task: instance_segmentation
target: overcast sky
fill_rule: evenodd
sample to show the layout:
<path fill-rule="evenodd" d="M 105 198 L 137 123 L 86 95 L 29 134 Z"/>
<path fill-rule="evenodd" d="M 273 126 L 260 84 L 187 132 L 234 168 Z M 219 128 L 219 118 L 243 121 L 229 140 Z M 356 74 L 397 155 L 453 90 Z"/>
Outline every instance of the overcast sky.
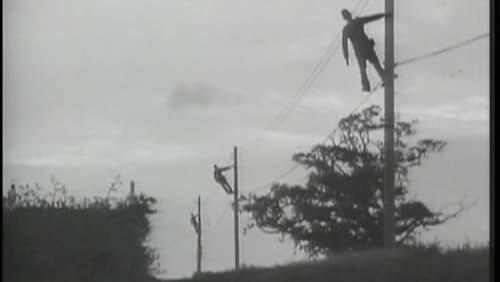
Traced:
<path fill-rule="evenodd" d="M 74 195 L 103 195 L 114 176 L 120 173 L 125 181 L 136 180 L 139 191 L 157 196 L 159 213 L 153 219 L 154 227 L 151 242 L 160 251 L 160 261 L 171 277 L 190 275 L 195 268 L 195 238 L 187 216 L 194 210 L 197 194 L 204 197 L 205 230 L 203 268 L 209 270 L 228 269 L 233 266 L 230 200 L 212 180 L 212 163 L 230 164 L 233 145 L 240 148 L 241 190 L 249 192 L 272 180 L 292 165 L 291 155 L 323 140 L 337 122 L 363 99 L 357 65 L 346 66 L 339 51 L 334 55 L 309 92 L 275 130 L 269 130 L 272 121 L 296 101 L 297 91 L 343 26 L 340 9 L 355 7 L 358 1 L 294 0 L 251 1 L 233 0 L 196 1 L 176 0 L 149 1 L 99 0 L 74 1 L 62 0 L 3 0 L 4 45 L 3 54 L 3 161 L 4 187 L 13 179 L 19 183 L 36 182 L 48 185 L 51 174 L 63 181 Z M 451 142 L 445 151 L 430 158 L 423 167 L 412 172 L 411 193 L 437 209 L 464 196 L 479 203 L 460 218 L 421 236 L 423 240 L 439 239 L 446 242 L 487 241 L 489 229 L 489 41 L 485 39 L 436 57 L 399 67 L 396 83 L 396 111 L 402 119 L 419 119 L 419 136 L 441 138 Z M 489 0 L 422 0 L 397 2 L 395 7 L 396 61 L 434 51 L 489 31 Z M 280 243 L 277 238 L 252 231 L 242 241 L 242 263 L 268 265 L 302 258 L 294 255 L 290 243 Z M 383 58 L 384 20 L 367 25 L 366 32 L 375 39 L 377 52 Z M 383 12 L 384 1 L 367 0 L 362 14 Z M 378 89 L 366 104 L 383 104 L 383 89 Z M 284 178 L 288 182 L 303 182 L 303 171 L 297 171 Z M 378 80 L 370 65 L 368 71 L 373 85 Z"/>

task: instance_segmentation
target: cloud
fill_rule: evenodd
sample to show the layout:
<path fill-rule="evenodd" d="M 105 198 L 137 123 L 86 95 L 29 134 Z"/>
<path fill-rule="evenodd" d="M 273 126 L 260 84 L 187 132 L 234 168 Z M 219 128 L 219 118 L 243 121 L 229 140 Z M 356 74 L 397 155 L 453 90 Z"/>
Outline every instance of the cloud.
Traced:
<path fill-rule="evenodd" d="M 263 97 L 252 92 L 246 91 L 240 89 L 236 90 L 225 86 L 222 87 L 216 86 L 210 83 L 202 82 L 192 83 L 177 83 L 171 91 L 167 99 L 168 107 L 174 109 L 200 109 L 207 108 L 219 110 L 224 110 L 248 106 L 252 104 L 255 106 L 262 104 Z"/>
<path fill-rule="evenodd" d="M 268 1 L 264 10 L 262 1 L 145 1 L 139 5 L 136 1 L 98 1 L 22 0 L 5 2 L 6 47 L 4 163 L 34 164 L 35 175 L 41 175 L 44 165 L 108 164 L 112 171 L 120 164 L 137 164 L 152 163 L 161 168 L 153 172 L 148 168 L 130 173 L 153 186 L 193 187 L 183 192 L 168 190 L 157 194 L 178 202 L 185 198 L 196 197 L 211 176 L 210 163 L 204 161 L 226 156 L 234 144 L 241 148 L 242 184 L 260 185 L 261 180 L 272 179 L 288 168 L 291 155 L 321 141 L 335 124 L 366 97 L 359 90 L 358 66 L 345 67 L 339 48 L 314 82 L 309 92 L 290 113 L 286 112 L 298 97 L 296 91 L 311 72 L 344 24 L 339 12 L 342 7 L 353 8 L 353 1 Z M 421 119 L 422 132 L 448 140 L 451 135 L 477 136 L 478 132 L 488 133 L 488 46 L 485 40 L 428 60 L 398 68 L 396 110 L 406 110 L 412 118 Z M 420 1 L 402 1 L 395 11 L 396 61 L 434 51 L 487 31 L 489 24 L 489 1 L 424 0 Z M 168 276 L 189 275 L 190 252 L 169 257 L 170 249 L 166 248 L 167 253 L 161 260 L 172 270 Z M 383 20 L 366 26 L 367 34 L 376 40 L 377 52 L 383 62 Z M 280 113 L 286 114 L 279 131 L 252 129 L 269 126 Z M 383 11 L 383 1 L 369 1 L 362 15 Z M 383 87 L 360 108 L 372 103 L 383 105 Z M 76 178 L 73 184 L 87 186 L 89 179 L 95 183 L 98 177 Z M 443 167 L 451 170 L 436 169 L 442 177 L 454 173 L 453 167 L 445 163 Z M 167 178 L 164 174 L 166 165 L 176 171 Z M 217 267 L 231 264 L 226 262 L 217 261 Z M 461 146 L 462 151 L 474 150 L 469 146 Z M 468 100 L 463 98 L 472 94 L 480 95 Z M 263 256 L 256 251 L 255 262 Z M 276 256 L 268 255 L 268 265 Z M 487 163 L 477 162 L 483 170 Z M 180 166 L 189 162 L 189 169 Z M 155 235 L 164 240 L 164 233 Z M 74 175 L 86 174 L 84 169 Z M 192 165 L 201 167 L 193 172 Z"/>
<path fill-rule="evenodd" d="M 214 103 L 217 95 L 217 90 L 209 84 L 199 82 L 194 84 L 177 83 L 170 93 L 168 99 L 168 103 L 169 107 L 178 109 L 196 107 L 204 107 L 209 106 Z"/>
<path fill-rule="evenodd" d="M 55 166 L 60 165 L 69 166 L 92 165 L 150 164 L 167 163 L 190 159 L 199 156 L 190 148 L 174 144 L 162 144 L 144 141 L 133 144 L 118 144 L 110 140 L 89 140 L 85 146 L 74 146 L 72 151 L 69 146 L 47 152 L 34 154 L 30 152 L 10 152 L 9 156 L 3 160 L 4 164 L 8 164 L 34 166 Z"/>

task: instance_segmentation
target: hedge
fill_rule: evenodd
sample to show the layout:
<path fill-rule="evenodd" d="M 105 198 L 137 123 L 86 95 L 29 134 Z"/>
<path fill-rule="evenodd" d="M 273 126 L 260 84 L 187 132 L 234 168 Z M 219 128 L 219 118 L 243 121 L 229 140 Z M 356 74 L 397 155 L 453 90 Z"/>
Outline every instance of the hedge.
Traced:
<path fill-rule="evenodd" d="M 134 201 L 121 200 L 113 207 L 108 200 L 97 199 L 88 204 L 49 204 L 43 201 L 20 202 L 19 206 L 11 209 L 4 205 L 2 217 L 3 221 L 3 281 L 72 281 L 81 282 L 146 281 L 155 270 L 154 265 L 156 258 L 155 251 L 144 245 L 150 230 L 148 215 L 155 212 L 152 208 L 155 199 L 140 194 Z"/>

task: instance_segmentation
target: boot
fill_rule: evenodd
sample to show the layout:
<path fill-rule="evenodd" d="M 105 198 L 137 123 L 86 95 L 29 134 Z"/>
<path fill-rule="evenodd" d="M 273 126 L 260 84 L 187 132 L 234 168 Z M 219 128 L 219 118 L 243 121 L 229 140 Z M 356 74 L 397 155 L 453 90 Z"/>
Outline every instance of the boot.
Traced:
<path fill-rule="evenodd" d="M 362 91 L 365 92 L 370 92 L 371 88 L 370 90 L 370 84 L 368 80 L 364 80 L 363 82 L 362 80 Z"/>

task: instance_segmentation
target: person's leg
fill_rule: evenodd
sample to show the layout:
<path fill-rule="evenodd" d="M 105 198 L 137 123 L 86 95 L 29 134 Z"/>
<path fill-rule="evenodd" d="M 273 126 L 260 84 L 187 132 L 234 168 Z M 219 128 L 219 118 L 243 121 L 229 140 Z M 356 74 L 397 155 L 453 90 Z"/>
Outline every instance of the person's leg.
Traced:
<path fill-rule="evenodd" d="M 362 87 L 363 92 L 364 91 L 370 91 L 370 84 L 367 76 L 366 69 L 366 58 L 365 58 L 358 56 L 358 58 L 357 59 L 360 71 Z"/>
<path fill-rule="evenodd" d="M 223 186 L 224 184 L 224 189 L 225 189 L 227 193 L 231 193 L 233 192 L 231 187 L 228 183 L 227 180 L 224 180 Z"/>
<path fill-rule="evenodd" d="M 222 183 L 220 183 L 220 185 L 225 192 L 227 193 L 227 189 L 225 185 Z"/>
<path fill-rule="evenodd" d="M 385 71 L 383 67 L 382 67 L 378 58 L 376 54 L 373 52 L 369 58 L 369 60 L 376 70 L 379 75 L 382 82 L 386 81 L 385 80 Z"/>
<path fill-rule="evenodd" d="M 220 179 L 218 179 L 216 180 L 218 184 L 222 187 L 225 192 L 229 193 L 225 184 L 226 184 L 224 180 Z"/>

